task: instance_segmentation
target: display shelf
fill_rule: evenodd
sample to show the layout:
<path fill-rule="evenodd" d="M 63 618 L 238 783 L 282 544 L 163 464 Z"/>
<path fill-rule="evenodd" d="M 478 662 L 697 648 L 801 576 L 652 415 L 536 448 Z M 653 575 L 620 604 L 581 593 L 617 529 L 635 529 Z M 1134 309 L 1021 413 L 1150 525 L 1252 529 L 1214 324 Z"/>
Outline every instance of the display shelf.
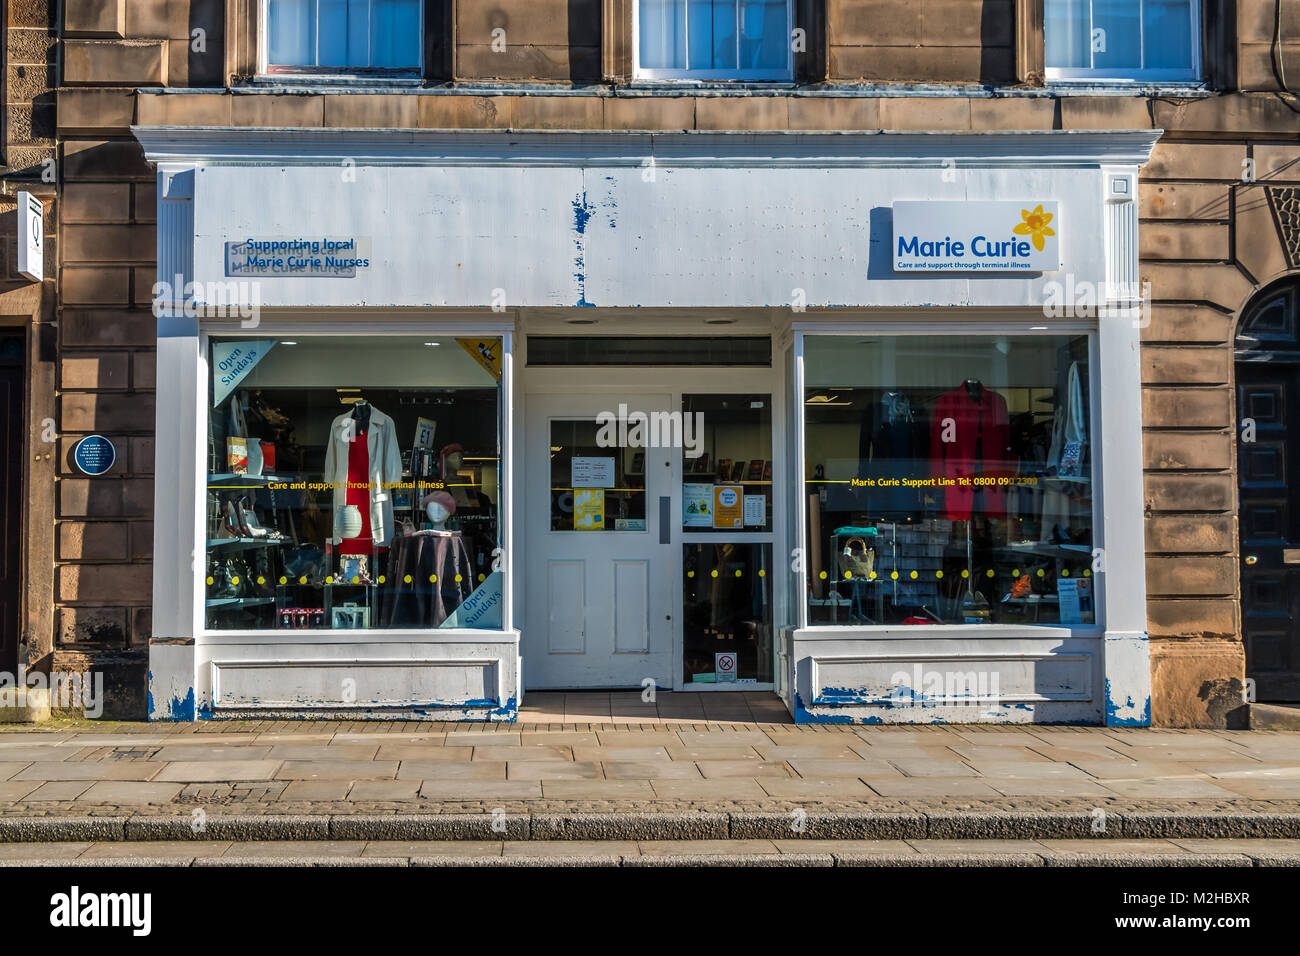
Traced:
<path fill-rule="evenodd" d="M 1010 551 L 1016 553 L 1025 553 L 1036 554 L 1051 557 L 1086 557 L 1091 555 L 1092 549 L 1090 545 L 1062 544 L 1047 542 L 1013 542 L 1003 545 L 994 545 L 995 549 Z"/>
<path fill-rule="evenodd" d="M 254 598 L 214 598 L 205 600 L 205 607 L 210 608 L 241 607 L 250 607 L 274 604 L 277 598 L 261 597 Z"/>
<path fill-rule="evenodd" d="M 220 538 L 207 540 L 206 546 L 210 551 L 219 549 L 226 553 L 250 550 L 260 547 L 280 546 L 288 540 L 284 538 L 250 537 L 240 537 L 238 538 Z"/>
<path fill-rule="evenodd" d="M 269 483 L 283 481 L 280 477 L 272 475 L 254 475 L 230 473 L 221 473 L 217 474 L 208 474 L 207 479 L 208 487 L 225 487 L 234 486 L 242 483 L 251 486 L 259 487 Z"/>

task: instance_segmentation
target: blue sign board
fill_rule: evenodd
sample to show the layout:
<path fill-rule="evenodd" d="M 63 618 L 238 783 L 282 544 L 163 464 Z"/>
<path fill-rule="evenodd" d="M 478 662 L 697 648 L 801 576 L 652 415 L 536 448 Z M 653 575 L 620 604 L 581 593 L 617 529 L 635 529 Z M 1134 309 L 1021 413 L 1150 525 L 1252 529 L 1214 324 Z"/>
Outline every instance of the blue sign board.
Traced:
<path fill-rule="evenodd" d="M 74 447 L 73 454 L 74 463 L 85 475 L 96 476 L 105 474 L 112 468 L 116 457 L 115 447 L 111 441 L 100 435 L 89 435 L 79 440 Z"/>

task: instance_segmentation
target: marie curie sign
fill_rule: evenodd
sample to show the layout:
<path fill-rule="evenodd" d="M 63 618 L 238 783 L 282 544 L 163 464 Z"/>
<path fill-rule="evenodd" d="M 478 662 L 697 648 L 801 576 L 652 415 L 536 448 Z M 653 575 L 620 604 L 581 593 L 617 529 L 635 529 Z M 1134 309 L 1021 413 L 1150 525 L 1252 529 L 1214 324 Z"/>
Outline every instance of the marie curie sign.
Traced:
<path fill-rule="evenodd" d="M 894 271 L 1001 272 L 1046 272 L 1060 269 L 1059 235 L 1060 227 L 1058 203 L 1031 200 L 975 202 L 904 201 L 893 203 L 893 253 Z"/>

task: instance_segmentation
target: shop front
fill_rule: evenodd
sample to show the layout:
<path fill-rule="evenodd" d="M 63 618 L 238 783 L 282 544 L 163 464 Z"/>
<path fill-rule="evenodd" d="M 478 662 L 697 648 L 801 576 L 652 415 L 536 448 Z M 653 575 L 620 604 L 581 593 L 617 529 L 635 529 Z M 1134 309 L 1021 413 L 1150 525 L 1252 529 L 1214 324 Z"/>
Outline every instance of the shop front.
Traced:
<path fill-rule="evenodd" d="M 1155 133 L 821 134 L 480 133 L 147 127 L 134 130 L 158 171 L 158 405 L 151 717 L 175 720 L 277 714 L 512 720 L 527 689 L 772 690 L 801 722 L 1150 722 L 1143 558 L 1136 182 Z"/>

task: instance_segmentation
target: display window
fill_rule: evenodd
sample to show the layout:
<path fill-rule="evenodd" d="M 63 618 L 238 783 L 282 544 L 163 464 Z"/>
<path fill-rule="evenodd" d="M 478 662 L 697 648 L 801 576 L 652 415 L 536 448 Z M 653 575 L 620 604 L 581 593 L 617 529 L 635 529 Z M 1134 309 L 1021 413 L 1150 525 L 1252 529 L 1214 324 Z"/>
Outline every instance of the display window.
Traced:
<path fill-rule="evenodd" d="M 686 543 L 683 550 L 683 651 L 684 679 L 687 684 L 770 683 L 773 679 L 771 543 Z"/>
<path fill-rule="evenodd" d="M 810 625 L 1036 624 L 1066 627 L 1095 624 L 1092 452 L 1089 339 L 1086 335 L 1023 334 L 1019 335 L 805 335 L 803 342 L 807 551 L 805 558 L 807 617 Z"/>
<path fill-rule="evenodd" d="M 213 630 L 498 629 L 502 626 L 501 516 L 501 337 L 323 337 L 215 338 L 210 339 L 206 501 L 205 621 Z"/>

